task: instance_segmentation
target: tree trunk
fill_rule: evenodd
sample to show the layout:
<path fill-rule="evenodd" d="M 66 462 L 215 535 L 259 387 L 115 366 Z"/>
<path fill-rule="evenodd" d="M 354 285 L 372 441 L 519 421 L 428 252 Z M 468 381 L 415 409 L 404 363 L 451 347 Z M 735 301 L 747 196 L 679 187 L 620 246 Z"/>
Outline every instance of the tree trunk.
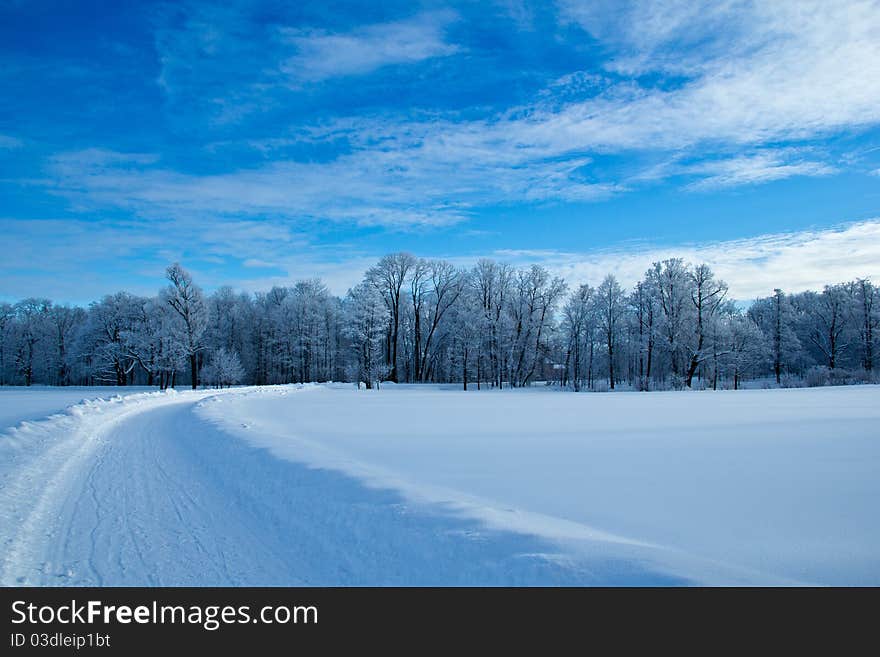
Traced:
<path fill-rule="evenodd" d="M 468 378 L 468 371 L 467 367 L 468 355 L 468 351 L 465 347 L 463 354 L 463 390 L 467 392 Z"/>
<path fill-rule="evenodd" d="M 391 367 L 391 371 L 389 377 L 390 380 L 396 383 L 398 382 L 398 371 L 397 364 L 399 335 L 399 298 L 397 299 L 393 321 L 392 346 L 392 352 L 391 356 L 392 360 Z"/>
<path fill-rule="evenodd" d="M 693 377 L 699 364 L 699 356 L 702 350 L 703 342 L 702 331 L 698 339 L 697 349 L 692 356 L 687 372 L 686 383 L 687 387 L 691 389 Z"/>
<path fill-rule="evenodd" d="M 778 293 L 775 294 L 775 308 L 776 312 L 774 338 L 774 372 L 777 385 L 781 385 L 781 301 Z"/>
<path fill-rule="evenodd" d="M 611 340 L 608 341 L 609 363 L 609 377 L 610 389 L 614 390 L 615 386 L 614 370 L 613 355 L 613 346 Z"/>
<path fill-rule="evenodd" d="M 198 381 L 197 374 L 198 376 L 197 354 L 190 354 L 191 380 L 191 385 L 193 390 L 196 390 L 198 386 Z"/>
<path fill-rule="evenodd" d="M 414 316 L 413 339 L 413 379 L 417 381 L 422 381 L 423 367 L 421 356 L 421 305 L 415 303 L 415 298 L 414 296 L 413 311 Z"/>
<path fill-rule="evenodd" d="M 589 358 L 588 371 L 588 388 L 591 389 L 593 388 L 593 363 L 594 349 L 593 340 L 591 337 L 590 344 Z"/>

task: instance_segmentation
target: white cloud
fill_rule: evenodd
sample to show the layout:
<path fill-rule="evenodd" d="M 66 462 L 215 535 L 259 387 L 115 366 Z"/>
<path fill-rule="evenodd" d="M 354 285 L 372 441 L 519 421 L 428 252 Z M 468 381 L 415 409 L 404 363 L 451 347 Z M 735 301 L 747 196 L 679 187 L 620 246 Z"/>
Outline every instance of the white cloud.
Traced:
<path fill-rule="evenodd" d="M 368 253 L 345 244 L 320 246 L 312 244 L 307 236 L 278 225 L 254 221 L 131 222 L 127 223 L 63 220 L 32 221 L 2 218 L 8 241 L 16 247 L 9 250 L 0 268 L 4 282 L 4 293 L 12 298 L 50 294 L 58 300 L 85 303 L 117 289 L 116 278 L 95 272 L 89 263 L 105 260 L 108 253 L 115 254 L 114 271 L 132 293 L 153 294 L 162 283 L 163 268 L 171 261 L 216 263 L 216 268 L 197 270 L 199 283 L 210 289 L 226 284 L 253 292 L 319 276 L 335 294 L 343 295 L 383 253 Z M 522 266 L 537 262 L 563 278 L 573 287 L 581 283 L 598 284 L 607 273 L 614 273 L 627 288 L 639 281 L 652 262 L 679 256 L 692 263 L 706 262 L 729 283 L 732 297 L 743 301 L 770 294 L 776 286 L 793 293 L 807 289 L 820 290 L 826 284 L 867 277 L 880 282 L 880 218 L 828 229 L 764 235 L 720 242 L 670 244 L 662 246 L 623 244 L 603 250 L 580 252 L 544 250 L 498 250 L 465 256 L 427 251 L 416 251 L 425 257 L 444 257 L 460 267 L 470 267 L 483 256 Z M 238 262 L 254 275 L 231 276 L 227 264 Z"/>
<path fill-rule="evenodd" d="M 731 298 L 746 301 L 771 294 L 777 286 L 791 293 L 810 289 L 821 290 L 824 285 L 864 277 L 880 280 L 880 218 L 831 229 L 762 235 L 744 239 L 696 244 L 690 243 L 659 247 L 623 245 L 615 248 L 579 253 L 544 250 L 500 250 L 468 256 L 446 256 L 458 267 L 471 267 L 483 256 L 521 266 L 538 263 L 565 279 L 571 288 L 582 283 L 599 284 L 608 273 L 612 273 L 627 287 L 631 287 L 642 278 L 653 262 L 679 256 L 692 263 L 707 263 L 730 287 Z M 324 261 L 318 256 L 285 258 L 275 264 L 287 275 L 251 279 L 241 284 L 248 290 L 263 290 L 275 285 L 287 285 L 298 279 L 320 276 L 335 294 L 342 294 L 360 281 L 364 273 L 382 254 L 376 254 Z M 441 254 L 419 254 L 434 257 L 445 257 Z"/>
<path fill-rule="evenodd" d="M 205 176 L 184 174 L 156 165 L 157 159 L 140 153 L 129 159 L 126 154 L 92 150 L 66 153 L 56 157 L 50 169 L 51 178 L 40 181 L 48 189 L 69 199 L 76 209 L 87 210 L 97 207 L 122 207 L 146 217 L 185 217 L 213 215 L 269 215 L 292 221 L 328 220 L 396 228 L 444 226 L 463 221 L 474 204 L 553 199 L 585 200 L 605 197 L 619 190 L 614 186 L 580 179 L 577 172 L 588 160 L 565 160 L 527 167 L 528 160 L 516 161 L 509 152 L 468 158 L 466 154 L 482 145 L 433 139 L 436 135 L 422 136 L 423 145 L 414 148 L 395 137 L 387 138 L 401 148 L 364 149 L 325 163 L 275 162 L 261 167 Z"/>
<path fill-rule="evenodd" d="M 640 143 L 680 147 L 711 139 L 748 144 L 775 139 L 802 139 L 844 128 L 866 126 L 880 122 L 880 4 L 874 0 L 827 2 L 819 0 L 780 0 L 773 2 L 693 2 L 681 0 L 668 3 L 609 0 L 605 2 L 562 2 L 563 14 L 580 25 L 611 49 L 610 70 L 627 75 L 656 72 L 685 76 L 682 86 L 669 90 L 631 88 L 569 109 L 547 125 L 546 131 L 555 133 L 558 139 L 632 147 Z"/>
<path fill-rule="evenodd" d="M 598 4 L 599 27 L 568 3 L 569 14 L 612 51 L 608 69 L 619 76 L 653 72 L 682 76 L 678 87 L 644 87 L 632 80 L 574 73 L 554 81 L 533 103 L 480 121 L 431 123 L 354 121 L 345 135 L 360 152 L 406 169 L 453 177 L 455 187 L 477 187 L 489 180 L 496 191 L 506 191 L 508 200 L 602 199 L 650 176 L 595 181 L 590 176 L 590 153 L 649 151 L 704 157 L 707 162 L 691 165 L 686 173 L 706 178 L 690 184 L 694 190 L 763 183 L 794 176 L 825 176 L 836 172 L 835 166 L 818 158 L 806 159 L 792 147 L 843 129 L 857 129 L 880 123 L 880 2 L 855 0 L 850 2 L 698 3 L 631 3 L 618 10 L 616 2 Z M 573 98 L 587 94 L 588 98 L 559 104 L 571 86 Z M 596 7 L 593 3 L 578 3 L 578 7 Z M 760 147 L 773 142 L 773 151 Z"/>
<path fill-rule="evenodd" d="M 783 151 L 767 151 L 733 158 L 703 162 L 686 168 L 683 172 L 706 176 L 686 186 L 690 190 L 707 191 L 750 184 L 769 182 L 795 176 L 821 176 L 835 174 L 838 170 L 827 164 L 818 161 L 790 160 L 790 154 Z"/>
<path fill-rule="evenodd" d="M 763 235 L 745 239 L 710 243 L 612 249 L 587 253 L 543 251 L 516 251 L 496 252 L 496 257 L 522 263 L 539 262 L 567 280 L 571 286 L 585 282 L 596 286 L 608 272 L 615 274 L 624 285 L 630 287 L 640 280 L 652 262 L 679 256 L 691 263 L 708 263 L 720 278 L 728 281 L 732 298 L 746 300 L 770 294 L 776 286 L 792 293 L 809 289 L 820 290 L 826 285 L 865 276 L 880 281 L 880 218 L 832 229 Z"/>
<path fill-rule="evenodd" d="M 520 30 L 530 31 L 535 29 L 534 23 L 535 13 L 527 0 L 493 0 L 492 4 L 496 6 L 501 12 L 503 16 L 512 20 Z"/>
<path fill-rule="evenodd" d="M 444 35 L 445 27 L 457 18 L 452 12 L 428 12 L 407 20 L 365 26 L 344 34 L 286 28 L 282 30 L 283 38 L 297 49 L 297 54 L 283 62 L 280 67 L 283 72 L 298 80 L 317 81 L 339 76 L 365 74 L 387 65 L 415 63 L 427 59 L 452 55 L 460 50 L 457 46 L 446 41 Z"/>
<path fill-rule="evenodd" d="M 153 164 L 159 161 L 159 156 L 151 153 L 123 153 L 107 149 L 97 148 L 90 148 L 77 151 L 58 154 L 53 159 L 53 169 L 64 176 L 74 175 L 78 171 L 83 170 L 87 171 L 95 168 L 116 166 L 130 168 Z"/>
<path fill-rule="evenodd" d="M 274 265 L 285 273 L 278 275 L 252 277 L 235 282 L 235 286 L 250 292 L 265 291 L 274 286 L 288 286 L 299 280 L 318 278 L 325 284 L 332 293 L 342 297 L 349 289 L 359 283 L 368 269 L 376 263 L 380 256 L 368 256 L 356 254 L 340 259 L 340 254 L 314 251 L 311 254 L 281 257 Z"/>
<path fill-rule="evenodd" d="M 745 2 L 562 2 L 563 14 L 599 40 L 609 74 L 573 72 L 554 81 L 529 104 L 468 121 L 440 115 L 420 120 L 405 116 L 336 119 L 324 125 L 297 126 L 288 134 L 241 142 L 261 150 L 269 163 L 258 167 L 204 176 L 183 173 L 125 155 L 115 160 L 105 151 L 85 151 L 58 158 L 47 186 L 87 211 L 98 206 L 127 208 L 146 216 L 211 213 L 279 216 L 287 220 L 324 219 L 390 227 L 445 226 L 464 220 L 474 206 L 513 203 L 600 200 L 673 175 L 688 175 L 690 189 L 700 191 L 765 183 L 794 176 L 827 176 L 838 169 L 808 142 L 836 132 L 880 124 L 880 4 L 877 0 Z M 283 31 L 284 48 L 273 50 L 264 69 L 277 71 L 280 62 L 303 81 L 366 72 L 379 66 L 454 54 L 457 47 L 445 41 L 445 28 L 457 18 L 452 13 L 428 12 L 407 20 L 367 26 L 345 34 Z M 163 79 L 178 76 L 177 86 L 188 90 L 199 78 L 199 63 L 222 52 L 254 54 L 249 39 L 211 30 L 210 16 L 193 22 L 189 29 L 198 39 L 162 36 Z M 666 157 L 668 162 L 639 173 L 595 173 L 596 154 L 637 152 Z M 279 159 L 278 152 L 301 142 L 343 145 L 334 160 L 308 163 Z M 644 86 L 631 76 L 644 73 L 679 76 L 677 85 Z M 235 99 L 226 103 L 239 109 L 247 105 Z"/>
<path fill-rule="evenodd" d="M 277 263 L 272 262 L 257 258 L 248 258 L 242 262 L 242 266 L 248 268 L 275 268 L 278 266 Z"/>
<path fill-rule="evenodd" d="M 668 157 L 645 167 L 629 178 L 630 183 L 661 180 L 673 177 L 687 177 L 694 180 L 683 187 L 689 191 L 711 191 L 753 184 L 760 184 L 797 176 L 817 177 L 836 174 L 840 169 L 817 158 L 818 154 L 809 149 L 791 148 L 765 148 L 753 151 L 746 151 L 739 155 L 714 157 L 700 160 L 687 159 L 684 153 L 674 153 Z"/>

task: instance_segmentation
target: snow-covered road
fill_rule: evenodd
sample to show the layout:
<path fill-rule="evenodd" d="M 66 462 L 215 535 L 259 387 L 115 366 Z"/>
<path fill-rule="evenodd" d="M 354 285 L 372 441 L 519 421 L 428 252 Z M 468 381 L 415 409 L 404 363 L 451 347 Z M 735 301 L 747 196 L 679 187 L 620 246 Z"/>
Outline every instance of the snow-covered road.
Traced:
<path fill-rule="evenodd" d="M 519 391 L 467 394 L 423 386 L 361 393 L 348 386 L 282 386 L 218 391 L 147 393 L 85 401 L 42 421 L 25 421 L 0 433 L 0 583 L 40 585 L 592 585 L 694 583 L 725 584 L 877 584 L 880 531 L 875 511 L 880 488 L 879 388 L 697 393 L 586 395 Z"/>
<path fill-rule="evenodd" d="M 166 468 L 182 465 L 167 450 L 174 446 L 181 427 L 174 426 L 175 419 L 184 418 L 204 393 L 168 394 L 147 393 L 109 401 L 98 400 L 72 407 L 67 415 L 59 415 L 42 422 L 25 423 L 14 430 L 6 448 L 12 467 L 5 468 L 0 506 L 3 512 L 2 537 L 5 550 L 0 575 L 3 584 L 84 585 L 158 583 L 190 568 L 195 583 L 202 568 L 192 571 L 199 550 L 205 550 L 199 539 L 200 525 L 186 526 L 211 512 L 209 500 L 196 506 L 188 489 L 194 484 L 176 472 L 170 477 Z M 202 558 L 202 567 L 211 567 L 211 560 Z"/>

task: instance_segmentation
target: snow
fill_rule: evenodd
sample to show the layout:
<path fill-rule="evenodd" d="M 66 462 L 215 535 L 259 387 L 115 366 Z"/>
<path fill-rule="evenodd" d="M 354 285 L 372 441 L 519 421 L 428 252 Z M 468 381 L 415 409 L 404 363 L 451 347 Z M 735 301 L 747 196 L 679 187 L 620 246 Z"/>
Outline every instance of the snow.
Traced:
<path fill-rule="evenodd" d="M 86 401 L 41 421 L 33 421 L 40 405 L 52 414 L 66 403 L 53 389 L 0 394 L 0 417 L 29 419 L 0 433 L 0 584 L 77 585 L 675 584 L 880 584 L 880 528 L 875 505 L 880 496 L 880 386 L 726 392 L 573 394 L 542 389 L 462 392 L 440 387 L 399 385 L 358 391 L 351 385 L 309 385 L 138 394 Z"/>
<path fill-rule="evenodd" d="M 68 407 L 79 403 L 84 400 L 107 399 L 122 394 L 152 390 L 154 388 L 142 388 L 136 387 L 124 389 L 106 386 L 94 387 L 50 387 L 44 386 L 18 387 L 0 386 L 0 430 L 28 420 L 37 420 L 62 411 Z"/>
<path fill-rule="evenodd" d="M 373 392 L 317 387 L 299 394 L 264 390 L 202 406 L 202 414 L 237 435 L 283 458 L 341 471 L 374 485 L 398 490 L 409 499 L 441 503 L 496 528 L 540 536 L 556 543 L 568 558 L 581 559 L 587 568 L 596 556 L 627 555 L 656 572 L 710 584 L 763 583 L 880 584 L 880 519 L 875 510 L 880 491 L 880 389 L 876 386 L 758 391 L 579 394 L 502 391 L 462 392 L 398 386 L 392 390 Z"/>

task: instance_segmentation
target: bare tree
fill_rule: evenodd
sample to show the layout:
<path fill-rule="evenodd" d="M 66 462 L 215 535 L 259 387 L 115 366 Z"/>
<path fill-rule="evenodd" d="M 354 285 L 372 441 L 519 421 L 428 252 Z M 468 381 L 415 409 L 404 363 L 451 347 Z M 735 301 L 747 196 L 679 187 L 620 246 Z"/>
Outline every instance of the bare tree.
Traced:
<path fill-rule="evenodd" d="M 625 307 L 623 290 L 613 275 L 607 275 L 596 291 L 596 302 L 599 320 L 607 351 L 609 385 L 612 391 L 615 387 L 615 375 L 614 366 L 615 348 Z"/>
<path fill-rule="evenodd" d="M 34 381 L 37 344 L 45 334 L 45 320 L 52 303 L 46 299 L 29 298 L 16 304 L 14 310 L 18 325 L 17 344 L 15 360 L 18 372 L 26 386 L 30 386 Z"/>
<path fill-rule="evenodd" d="M 503 384 L 506 351 L 503 344 L 505 340 L 505 311 L 511 291 L 513 271 L 508 265 L 483 258 L 476 265 L 471 276 L 472 285 L 475 287 L 482 310 L 482 322 L 486 337 L 487 366 L 490 372 L 492 385 L 501 388 Z"/>
<path fill-rule="evenodd" d="M 874 369 L 874 343 L 878 335 L 880 324 L 880 312 L 877 307 L 878 289 L 868 279 L 863 278 L 856 280 L 856 298 L 857 308 L 856 312 L 859 317 L 859 331 L 862 353 L 862 363 L 865 371 L 870 372 Z"/>
<path fill-rule="evenodd" d="M 686 344 L 685 332 L 690 306 L 692 279 L 688 270 L 682 259 L 675 258 L 655 263 L 647 274 L 647 278 L 657 295 L 662 317 L 662 325 L 670 360 L 671 372 L 677 386 L 682 371 L 681 356 Z"/>
<path fill-rule="evenodd" d="M 839 364 L 842 351 L 848 344 L 848 313 L 851 308 L 846 290 L 842 285 L 826 286 L 821 294 L 810 293 L 801 297 L 806 301 L 805 306 L 806 316 L 809 322 L 808 329 L 808 335 L 811 342 L 825 357 L 825 363 L 830 370 L 834 370 Z"/>
<path fill-rule="evenodd" d="M 202 338 L 207 327 L 207 308 L 202 291 L 193 281 L 191 275 L 176 262 L 166 270 L 166 276 L 171 283 L 164 291 L 164 300 L 178 316 L 181 324 L 178 331 L 178 338 L 190 363 L 191 383 L 192 389 L 196 389 L 198 385 L 199 362 L 198 358 L 203 346 Z"/>
<path fill-rule="evenodd" d="M 430 281 L 430 291 L 426 310 L 427 330 L 421 354 L 417 362 L 416 379 L 422 382 L 427 381 L 432 358 L 436 355 L 432 352 L 432 347 L 444 318 L 449 310 L 458 301 L 466 284 L 466 278 L 448 262 L 435 260 L 427 263 L 426 267 L 429 273 Z"/>
<path fill-rule="evenodd" d="M 398 360 L 398 349 L 399 345 L 402 289 L 410 271 L 417 265 L 417 259 L 409 253 L 398 253 L 384 256 L 379 263 L 367 272 L 367 280 L 381 293 L 389 312 L 389 325 L 386 363 L 389 367 L 389 377 L 391 381 L 397 382 L 399 377 Z"/>
<path fill-rule="evenodd" d="M 103 383 L 112 382 L 119 386 L 127 385 L 137 363 L 136 359 L 131 356 L 129 339 L 136 331 L 139 310 L 145 300 L 123 292 L 104 297 L 90 306 L 88 320 L 83 327 L 80 339 L 83 349 L 82 355 L 87 369 L 96 380 Z"/>
<path fill-rule="evenodd" d="M 55 384 L 63 386 L 70 385 L 70 356 L 69 352 L 70 344 L 73 339 L 76 328 L 83 322 L 85 314 L 81 309 L 67 306 L 51 306 L 48 311 L 48 319 L 54 344 L 54 358 Z"/>
<path fill-rule="evenodd" d="M 586 353 L 590 354 L 589 363 L 587 369 L 588 375 L 587 380 L 589 385 L 592 373 L 593 329 L 594 289 L 587 284 L 582 284 L 572 294 L 563 309 L 563 330 L 566 335 L 567 348 L 565 358 L 565 377 L 570 378 L 571 384 L 575 391 L 580 391 L 585 381 L 583 362 Z"/>
<path fill-rule="evenodd" d="M 693 283 L 691 291 L 691 299 L 693 303 L 696 315 L 695 334 L 695 344 L 692 350 L 686 377 L 686 387 L 692 387 L 692 380 L 698 366 L 708 357 L 704 352 L 707 325 L 711 322 L 722 303 L 728 291 L 728 286 L 722 281 L 716 280 L 709 266 L 704 263 L 696 267 L 691 275 Z"/>
<path fill-rule="evenodd" d="M 739 389 L 741 381 L 744 375 L 756 369 L 763 359 L 767 345 L 761 330 L 750 317 L 738 314 L 734 314 L 727 324 L 725 337 L 727 348 L 725 361 L 732 375 L 734 391 Z"/>
<path fill-rule="evenodd" d="M 637 368 L 639 389 L 645 391 L 649 389 L 653 362 L 653 357 L 656 335 L 655 315 L 656 301 L 654 291 L 649 282 L 639 281 L 630 297 L 630 307 L 632 308 L 637 329 Z"/>
<path fill-rule="evenodd" d="M 9 359 L 7 356 L 7 350 L 10 340 L 10 335 L 15 324 L 15 311 L 13 306 L 8 303 L 0 303 L 0 386 L 9 382 L 7 375 L 7 362 Z"/>
<path fill-rule="evenodd" d="M 791 367 L 801 349 L 801 344 L 794 329 L 795 319 L 793 307 L 788 297 L 782 290 L 777 288 L 771 297 L 757 300 L 752 304 L 748 311 L 749 316 L 767 337 L 769 344 L 772 369 L 777 385 L 781 384 L 782 374 L 785 369 Z"/>
<path fill-rule="evenodd" d="M 482 308 L 476 287 L 461 280 L 461 288 L 456 302 L 449 305 L 449 322 L 452 327 L 454 349 L 460 368 L 463 390 L 467 392 L 472 370 L 470 365 L 477 364 L 475 375 L 478 391 L 480 387 L 480 370 L 482 339 Z M 462 279 L 466 276 L 462 274 Z"/>

